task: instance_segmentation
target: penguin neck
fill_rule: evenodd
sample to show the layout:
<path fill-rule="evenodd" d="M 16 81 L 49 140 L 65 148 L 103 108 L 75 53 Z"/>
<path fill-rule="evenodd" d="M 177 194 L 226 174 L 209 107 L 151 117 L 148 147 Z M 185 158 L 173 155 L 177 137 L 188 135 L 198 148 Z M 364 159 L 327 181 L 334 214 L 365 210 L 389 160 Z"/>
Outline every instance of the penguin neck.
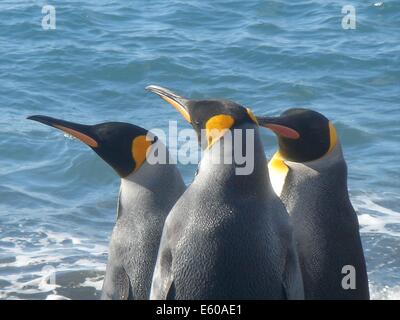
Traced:
<path fill-rule="evenodd" d="M 270 178 L 273 189 L 278 196 L 281 196 L 285 189 L 285 185 L 293 180 L 303 181 L 304 182 L 319 176 L 322 174 L 327 175 L 331 174 L 338 178 L 346 179 L 347 173 L 346 164 L 343 157 L 341 145 L 338 140 L 336 144 L 325 156 L 315 160 L 307 162 L 295 162 L 286 160 L 278 150 L 268 164 Z M 342 167 L 342 170 L 338 170 L 338 167 Z M 343 173 L 344 177 L 338 177 Z"/>
<path fill-rule="evenodd" d="M 312 217 L 318 221 L 324 221 L 328 223 L 332 221 L 333 213 L 335 218 L 344 229 L 349 226 L 348 221 L 347 209 L 342 208 L 351 208 L 351 203 L 349 197 L 347 181 L 347 165 L 342 153 L 341 145 L 338 143 L 331 151 L 330 153 L 319 159 L 313 161 L 301 163 L 291 162 L 286 162 L 290 172 L 286 179 L 281 198 L 285 204 L 290 215 L 297 217 L 303 221 L 307 217 Z M 319 204 L 323 204 L 327 206 L 325 210 L 315 210 L 316 198 Z"/>
<path fill-rule="evenodd" d="M 327 154 L 320 158 L 309 162 L 295 162 L 287 160 L 283 157 L 282 153 L 278 150 L 271 159 L 268 164 L 269 174 L 272 186 L 275 192 L 279 196 L 281 196 L 285 185 L 288 179 L 292 179 L 296 176 L 300 176 L 304 179 L 308 179 L 317 176 L 322 172 L 326 174 L 333 170 L 339 165 L 343 163 L 345 165 L 341 146 L 339 140 L 337 140 L 334 147 L 329 150 Z M 288 176 L 290 170 L 290 178 Z"/>
<path fill-rule="evenodd" d="M 205 150 L 199 168 L 198 174 L 195 178 L 203 181 L 207 181 L 211 184 L 217 183 L 228 186 L 233 183 L 234 184 L 240 181 L 241 187 L 239 192 L 251 192 L 256 188 L 262 188 L 268 185 L 268 179 L 259 179 L 267 176 L 267 161 L 265 156 L 263 146 L 259 134 L 259 129 L 255 124 L 247 123 L 236 127 L 234 132 L 230 131 L 228 135 L 226 134 L 210 148 Z"/>
<path fill-rule="evenodd" d="M 121 179 L 120 194 L 118 214 L 120 217 L 121 205 L 127 204 L 123 210 L 124 214 L 128 212 L 132 214 L 143 212 L 143 203 L 155 206 L 163 211 L 169 211 L 169 208 L 183 192 L 185 187 L 182 177 L 175 164 L 150 162 L 146 159 L 138 170 Z M 168 159 L 169 154 L 167 148 L 159 141 L 152 146 L 164 151 Z"/>
<path fill-rule="evenodd" d="M 307 170 L 317 173 L 329 171 L 330 169 L 335 167 L 337 163 L 344 162 L 344 159 L 341 144 L 337 139 L 335 146 L 330 149 L 327 154 L 318 159 L 307 162 L 294 162 L 283 159 L 285 163 L 290 169 L 295 171 L 300 170 L 304 171 Z"/>
<path fill-rule="evenodd" d="M 139 169 L 135 172 L 121 179 L 121 191 L 124 191 L 125 189 L 138 188 L 142 188 L 155 193 L 159 191 L 162 186 L 160 183 L 160 178 L 168 174 L 172 166 L 167 164 L 160 164 L 158 163 L 154 164 L 150 164 L 146 159 Z"/>

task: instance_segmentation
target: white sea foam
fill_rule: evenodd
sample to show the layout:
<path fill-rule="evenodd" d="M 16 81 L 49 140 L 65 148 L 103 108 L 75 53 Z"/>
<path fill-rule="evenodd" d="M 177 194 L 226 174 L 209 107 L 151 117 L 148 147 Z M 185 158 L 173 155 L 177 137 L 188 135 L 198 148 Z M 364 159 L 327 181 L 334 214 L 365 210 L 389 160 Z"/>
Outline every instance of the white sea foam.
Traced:
<path fill-rule="evenodd" d="M 74 237 L 66 233 L 62 233 L 58 232 L 59 233 L 47 231 L 46 233 L 47 237 L 40 240 L 39 239 L 39 243 L 45 246 L 54 243 L 60 244 L 66 241 L 71 241 L 73 245 L 80 245 L 82 240 L 76 237 Z"/>
<path fill-rule="evenodd" d="M 70 140 L 76 140 L 75 137 L 70 134 L 66 133 L 62 134 L 64 135 L 64 137 Z"/>
<path fill-rule="evenodd" d="M 374 300 L 400 300 L 400 285 L 391 287 L 387 286 L 380 286 L 378 285 L 370 284 L 370 291 L 371 299 Z"/>
<path fill-rule="evenodd" d="M 81 284 L 81 286 L 86 287 L 92 287 L 99 291 L 102 289 L 103 282 L 104 278 L 104 276 L 98 276 L 100 277 L 90 278 L 86 278 L 84 283 Z"/>
<path fill-rule="evenodd" d="M 387 208 L 377 203 L 380 199 L 377 195 L 360 195 L 351 200 L 353 200 L 353 204 L 358 213 L 358 217 L 362 233 L 379 233 L 389 235 L 395 237 L 400 237 L 400 231 L 394 231 L 389 229 L 387 225 L 400 225 L 400 212 L 397 212 L 389 208 Z"/>
<path fill-rule="evenodd" d="M 16 282 L 11 286 L 5 289 L 12 289 L 14 292 L 26 294 L 33 294 L 45 292 L 55 292 L 56 288 L 59 287 L 58 285 L 49 283 L 48 272 L 36 272 L 31 275 L 35 277 L 33 280 L 25 281 L 17 281 L 21 279 L 19 277 Z"/>
<path fill-rule="evenodd" d="M 12 270 L 11 272 L 1 275 L 0 280 L 9 281 L 10 285 L 4 287 L 1 292 L 0 299 L 19 299 L 27 294 L 27 297 L 39 294 L 48 293 L 47 299 L 68 299 L 68 297 L 60 296 L 56 290 L 61 287 L 57 283 L 57 275 L 78 271 L 97 271 L 103 273 L 105 269 L 105 257 L 109 247 L 105 245 L 91 243 L 89 239 L 73 236 L 66 233 L 59 233 L 42 229 L 38 230 L 39 240 L 37 236 L 30 235 L 15 237 L 3 237 L 0 241 L 10 244 L 1 248 L 4 256 L 15 257 L 9 262 L 0 263 L 0 268 L 8 268 Z M 75 285 L 79 286 L 94 287 L 97 291 L 102 286 L 102 276 L 97 276 L 97 278 L 86 278 L 84 283 Z M 55 276 L 55 283 L 50 282 L 53 272 Z M 32 243 L 35 247 L 31 247 Z"/>
<path fill-rule="evenodd" d="M 83 265 L 90 270 L 103 271 L 105 270 L 105 264 L 95 260 L 89 259 L 81 259 L 75 262 L 78 265 Z"/>
<path fill-rule="evenodd" d="M 53 294 L 51 294 L 47 296 L 45 300 L 70 300 L 69 298 L 59 295 Z"/>
<path fill-rule="evenodd" d="M 385 243 L 386 248 L 395 248 L 400 246 L 400 232 L 398 226 L 400 226 L 400 213 L 383 205 L 385 199 L 397 199 L 398 195 L 392 194 L 388 197 L 386 194 L 384 198 L 377 194 L 361 194 L 352 198 L 352 202 L 357 212 L 360 225 L 360 230 L 365 240 L 371 243 L 376 243 L 376 246 L 369 247 L 365 249 L 366 258 L 376 259 L 375 251 L 380 249 L 379 241 L 383 235 L 387 239 Z M 383 256 L 382 261 L 372 264 L 374 269 L 369 268 L 369 278 L 373 280 L 370 284 L 370 291 L 371 299 L 376 300 L 395 300 L 400 299 L 400 283 L 389 274 L 386 277 L 384 271 L 388 264 L 398 266 L 397 257 L 393 255 L 392 260 L 387 260 L 387 256 Z M 382 285 L 373 278 L 378 277 L 378 279 L 384 278 L 386 283 L 392 283 L 390 286 L 386 285 Z"/>

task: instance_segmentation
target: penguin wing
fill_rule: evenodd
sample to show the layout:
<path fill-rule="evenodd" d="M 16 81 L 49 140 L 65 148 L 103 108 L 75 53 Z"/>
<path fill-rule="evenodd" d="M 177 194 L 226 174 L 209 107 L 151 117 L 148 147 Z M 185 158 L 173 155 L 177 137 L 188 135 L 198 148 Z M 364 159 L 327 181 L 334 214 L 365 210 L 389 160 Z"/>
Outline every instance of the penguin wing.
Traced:
<path fill-rule="evenodd" d="M 132 301 L 134 297 L 131 296 L 130 284 L 130 280 L 128 275 L 125 270 L 122 266 L 112 266 L 110 263 L 107 267 L 105 279 L 103 283 L 102 293 L 101 298 L 103 300 L 126 300 L 131 299 Z"/>
<path fill-rule="evenodd" d="M 286 259 L 285 264 L 284 272 L 282 276 L 282 280 L 283 290 L 287 300 L 304 300 L 304 289 L 302 276 L 298 257 L 297 252 L 294 248 L 294 244 L 288 247 Z"/>
<path fill-rule="evenodd" d="M 168 238 L 166 235 L 166 230 L 164 229 L 163 235 L 161 239 L 160 246 L 152 282 L 150 297 L 151 300 L 173 300 L 175 297 L 175 290 L 174 279 L 172 269 L 172 253 L 170 248 L 168 244 Z"/>
<path fill-rule="evenodd" d="M 159 251 L 159 258 L 154 272 L 151 291 L 150 298 L 152 300 L 175 300 L 175 289 L 173 274 L 171 269 L 172 263 L 172 256 L 169 250 L 163 250 L 164 252 Z"/>

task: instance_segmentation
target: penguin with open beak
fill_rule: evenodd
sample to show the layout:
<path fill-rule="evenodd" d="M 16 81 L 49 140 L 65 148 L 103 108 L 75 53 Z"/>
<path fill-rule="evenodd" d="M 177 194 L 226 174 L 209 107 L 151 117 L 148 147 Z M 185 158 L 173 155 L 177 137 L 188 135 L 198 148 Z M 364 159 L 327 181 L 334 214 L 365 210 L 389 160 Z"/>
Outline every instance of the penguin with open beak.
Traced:
<path fill-rule="evenodd" d="M 156 94 L 176 108 L 191 125 L 196 132 L 204 152 L 197 174 L 192 183 L 177 202 L 169 214 L 165 223 L 151 289 L 151 299 L 175 299 L 179 300 L 198 299 L 302 299 L 304 295 L 300 268 L 287 212 L 267 181 L 267 164 L 262 144 L 259 137 L 257 121 L 251 111 L 232 101 L 220 100 L 191 100 L 181 97 L 167 89 L 156 86 L 150 86 L 146 89 Z M 236 151 L 242 153 L 244 144 L 250 143 L 246 135 L 252 135 L 254 144 L 245 155 L 249 162 L 253 162 L 253 169 L 249 172 L 239 174 L 237 162 L 227 160 L 235 157 Z"/>
<path fill-rule="evenodd" d="M 302 272 L 306 299 L 369 299 L 368 279 L 362 245 L 360 237 L 358 220 L 349 198 L 347 186 L 347 168 L 335 127 L 325 116 L 313 110 L 296 108 L 287 110 L 278 117 L 257 117 L 259 124 L 273 131 L 278 137 L 279 149 L 269 163 L 270 178 L 275 191 L 285 205 L 292 219 Z"/>
<path fill-rule="evenodd" d="M 84 125 L 65 121 L 45 116 L 36 115 L 28 118 L 61 130 L 86 144 L 114 169 L 121 179 L 116 222 L 111 237 L 108 260 L 101 298 L 106 299 L 124 300 L 129 299 L 140 300 L 149 298 L 152 277 L 157 256 L 160 240 L 165 219 L 169 211 L 186 188 L 181 176 L 175 165 L 149 162 L 146 156 L 155 148 L 166 151 L 165 147 L 160 140 L 145 129 L 131 124 L 118 122 L 111 122 L 94 125 Z"/>

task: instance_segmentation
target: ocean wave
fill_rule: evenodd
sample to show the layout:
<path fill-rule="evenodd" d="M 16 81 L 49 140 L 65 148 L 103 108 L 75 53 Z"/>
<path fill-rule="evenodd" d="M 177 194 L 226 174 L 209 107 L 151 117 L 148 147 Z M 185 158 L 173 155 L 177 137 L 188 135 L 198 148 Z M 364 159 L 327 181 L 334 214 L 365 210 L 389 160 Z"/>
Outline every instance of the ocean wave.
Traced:
<path fill-rule="evenodd" d="M 93 244 L 88 239 L 74 236 L 67 233 L 47 231 L 43 229 L 34 234 L 17 237 L 2 237 L 0 242 L 4 244 L 13 244 L 9 246 L 3 245 L 1 257 L 11 257 L 7 259 L 0 259 L 0 281 L 4 281 L 1 298 L 14 299 L 44 298 L 49 299 L 67 299 L 77 297 L 84 299 L 97 298 L 96 294 L 101 290 L 101 283 L 103 278 L 106 264 L 105 258 L 108 250 L 107 245 Z M 91 296 L 79 295 L 79 291 L 84 291 L 92 287 Z"/>
<path fill-rule="evenodd" d="M 355 208 L 358 213 L 358 217 L 361 228 L 361 233 L 375 233 L 387 235 L 393 237 L 400 237 L 400 229 L 398 232 L 392 227 L 400 225 L 400 213 L 390 208 L 385 207 L 376 202 L 383 199 L 375 194 L 371 195 L 367 195 L 363 194 L 365 195 L 360 195 L 353 198 L 353 204 Z"/>
<path fill-rule="evenodd" d="M 394 287 L 386 286 L 382 286 L 371 284 L 370 285 L 370 291 L 371 299 L 374 300 L 400 300 L 400 286 L 392 286 Z"/>

